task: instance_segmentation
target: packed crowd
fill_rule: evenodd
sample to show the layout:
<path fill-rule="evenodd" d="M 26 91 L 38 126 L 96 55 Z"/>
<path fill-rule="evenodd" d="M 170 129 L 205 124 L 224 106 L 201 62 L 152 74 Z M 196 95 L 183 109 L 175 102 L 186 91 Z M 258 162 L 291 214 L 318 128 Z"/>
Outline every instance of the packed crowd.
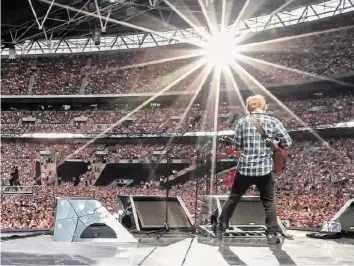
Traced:
<path fill-rule="evenodd" d="M 68 56 L 50 57 L 41 57 L 36 60 L 36 72 L 34 80 L 33 89 L 32 87 L 33 94 L 77 94 L 79 93 L 83 76 L 84 76 L 85 64 L 84 64 L 86 57 L 79 56 L 73 55 Z"/>
<path fill-rule="evenodd" d="M 278 215 L 282 218 L 290 221 L 291 226 L 300 227 L 319 227 L 324 220 L 331 218 L 348 199 L 354 197 L 354 166 L 352 162 L 354 158 L 354 139 L 349 138 L 332 139 L 325 143 L 318 141 L 295 141 L 293 146 L 290 150 L 290 156 L 286 171 L 281 175 L 277 177 L 277 191 Z M 162 195 L 166 192 L 158 186 L 151 183 L 142 186 L 113 188 L 88 186 L 89 182 L 93 175 L 90 171 L 81 181 L 88 181 L 87 185 L 77 186 L 62 183 L 58 186 L 36 186 L 34 196 L 9 196 L 4 198 L 2 202 L 2 211 L 1 224 L 2 228 L 47 228 L 53 226 L 52 214 L 53 210 L 53 201 L 56 196 L 77 196 L 92 197 L 100 200 L 112 212 L 117 212 L 116 195 L 138 194 L 143 195 Z M 190 212 L 194 215 L 194 200 L 195 184 L 193 180 L 176 186 L 169 192 L 172 196 L 176 195 L 181 196 Z M 217 175 L 218 183 L 217 194 L 227 193 L 228 189 L 225 182 L 229 175 L 228 171 Z M 207 191 L 206 182 L 199 182 L 198 212 L 200 208 L 202 196 Z M 24 153 L 21 158 L 26 159 L 32 157 L 32 151 L 24 149 Z M 11 148 L 3 153 L 10 158 L 15 153 L 11 153 Z M 251 187 L 247 194 L 252 195 L 259 193 Z M 27 174 L 21 171 L 20 176 Z M 15 144 L 12 149 L 16 152 Z"/>
<path fill-rule="evenodd" d="M 132 110 L 127 107 L 119 107 L 108 110 L 98 108 L 89 110 L 82 107 L 83 110 L 60 110 L 56 111 L 52 110 L 31 111 L 21 110 L 3 110 L 1 115 L 2 133 L 31 133 L 36 132 L 47 133 L 51 132 L 60 133 L 99 133 L 105 130 L 109 133 L 170 133 L 187 131 L 197 131 L 202 130 L 209 131 L 213 129 L 213 120 L 214 114 L 212 110 L 203 110 L 199 107 L 194 107 L 190 109 L 185 119 L 181 122 L 185 108 L 173 107 L 151 107 L 140 110 L 130 117 L 121 123 L 114 125 Z M 305 123 L 303 124 L 276 104 L 270 102 L 267 112 L 279 118 L 287 128 L 294 128 L 303 127 L 305 124 L 310 126 L 323 125 L 351 121 L 354 119 L 354 95 L 349 94 L 332 97 L 320 97 L 316 99 L 296 101 L 284 101 L 283 103 L 296 115 Z M 245 114 L 241 107 L 225 106 L 219 108 L 219 117 L 218 126 L 219 130 L 225 130 L 230 129 L 230 121 L 233 115 L 237 119 Z M 200 119 L 191 125 L 191 124 L 199 115 Z"/>
<path fill-rule="evenodd" d="M 193 153 L 199 146 L 187 144 L 176 144 L 173 147 L 159 144 L 109 144 L 105 145 L 97 144 L 85 145 L 85 142 L 74 144 L 48 144 L 28 143 L 21 141 L 2 141 L 1 150 L 1 154 L 3 161 L 7 159 L 15 159 L 20 160 L 31 159 L 35 160 L 41 157 L 51 158 L 51 161 L 56 161 L 58 162 L 66 159 L 95 160 L 95 159 L 103 156 L 107 162 L 113 162 L 120 159 L 138 159 L 152 156 L 154 151 L 161 152 L 165 150 L 169 158 L 181 159 L 190 158 Z M 203 149 L 203 151 L 211 147 L 207 144 Z M 104 156 L 98 153 L 104 151 Z"/>
<path fill-rule="evenodd" d="M 292 225 L 300 227 L 313 226 L 319 226 L 322 221 L 332 218 L 337 211 L 341 208 L 349 197 L 354 198 L 354 167 L 353 163 L 354 157 L 354 139 L 334 139 L 330 140 L 326 143 L 316 141 L 294 142 L 293 146 L 290 150 L 290 157 L 287 165 L 287 169 L 277 180 L 277 184 L 280 202 L 279 211 L 280 216 L 289 219 Z"/>
<path fill-rule="evenodd" d="M 28 143 L 22 143 L 20 144 L 12 142 L 6 142 L 2 141 L 1 146 L 1 184 L 7 185 L 11 177 L 14 167 L 19 166 L 19 176 L 22 177 L 20 181 L 20 185 L 31 185 L 34 183 L 35 171 L 35 160 L 37 156 L 32 144 Z"/>
<path fill-rule="evenodd" d="M 257 59 L 263 60 L 267 62 L 313 74 L 329 77 L 344 73 L 353 72 L 354 68 L 354 48 L 353 43 L 350 37 L 354 32 L 354 28 L 349 28 L 342 31 L 336 31 L 328 32 L 303 38 L 297 38 L 283 41 L 279 43 L 274 43 L 276 48 L 265 48 L 266 52 L 260 52 L 258 47 L 250 48 L 247 55 Z M 259 61 L 255 62 L 243 60 L 242 64 L 252 75 L 265 84 L 275 84 L 292 83 L 298 80 L 307 80 L 314 79 L 314 77 L 304 75 L 298 72 L 297 73 L 279 68 L 272 67 Z"/>
<path fill-rule="evenodd" d="M 1 75 L 1 94 L 6 95 L 21 95 L 28 94 L 28 89 L 30 74 L 30 66 L 31 58 L 21 58 L 17 60 L 2 60 Z"/>
<path fill-rule="evenodd" d="M 97 94 L 118 93 L 116 94 L 155 92 L 160 90 L 187 71 L 194 59 L 176 60 L 168 62 L 164 61 L 148 65 L 143 63 L 194 53 L 193 49 L 184 45 L 177 46 L 152 48 L 136 51 L 128 51 L 116 53 L 102 53 L 90 55 L 76 55 L 30 58 L 22 58 L 13 60 L 7 59 L 2 60 L 1 76 L 2 86 L 2 94 L 28 94 L 30 76 L 33 76 L 32 94 L 54 95 L 83 93 L 90 94 Z M 323 33 L 286 41 L 276 44 L 276 52 L 265 49 L 259 53 L 259 46 L 248 48 L 244 55 L 258 59 L 317 75 L 330 76 L 352 72 L 354 68 L 354 47 L 352 42 L 353 28 L 345 28 L 340 30 Z M 313 79 L 313 77 L 287 70 L 252 61 L 239 58 L 239 62 L 245 69 L 264 85 L 284 84 Z M 197 87 L 194 81 L 199 75 L 200 71 L 196 71 L 184 81 L 170 89 L 173 90 L 195 90 Z M 234 75 L 239 87 L 246 87 L 242 76 Z"/>
<path fill-rule="evenodd" d="M 165 191 L 156 184 L 150 182 L 141 186 L 112 188 L 92 186 L 95 178 L 95 168 L 89 170 L 79 177 L 79 186 L 69 183 L 62 182 L 47 165 L 67 159 L 114 162 L 121 159 L 137 159 L 149 157 L 154 151 L 162 151 L 165 147 L 159 144 L 92 144 L 82 148 L 84 143 L 80 141 L 68 144 L 24 142 L 2 139 L 1 152 L 1 167 L 2 185 L 7 185 L 14 167 L 18 166 L 21 185 L 34 185 L 34 194 L 30 196 L 7 196 L 1 200 L 1 228 L 53 228 L 53 200 L 57 196 L 91 197 L 99 200 L 112 212 L 118 212 L 116 196 L 133 194 L 148 195 L 164 195 Z M 147 66 L 143 62 L 159 60 L 166 56 L 175 57 L 194 52 L 183 45 L 128 52 L 29 58 L 2 61 L 1 76 L 1 93 L 7 95 L 27 94 L 31 77 L 33 81 L 32 94 L 88 94 L 144 92 L 156 92 L 182 74 L 192 59 L 158 63 Z M 354 138 L 337 138 L 325 143 L 317 141 L 294 141 L 286 171 L 277 178 L 277 192 L 278 216 L 289 221 L 292 227 L 319 227 L 324 220 L 331 218 L 346 201 L 354 195 Z M 106 108 L 64 108 L 60 111 L 43 107 L 33 112 L 26 109 L 6 109 L 1 112 L 1 133 L 57 132 L 78 133 L 97 133 L 110 128 L 108 132 L 129 133 L 166 133 L 203 130 L 208 131 L 213 129 L 213 110 L 202 110 L 198 107 L 191 108 L 185 121 L 179 122 L 186 107 L 150 107 L 141 110 L 119 125 L 110 127 L 132 110 L 128 107 Z M 276 46 L 277 53 L 249 49 L 245 55 L 319 75 L 330 76 L 352 72 L 354 67 L 353 27 L 285 41 Z M 320 97 L 310 100 L 282 102 L 309 126 L 323 125 L 354 120 L 354 95 L 342 95 L 334 97 Z M 241 60 L 240 64 L 263 84 L 280 84 L 312 79 L 301 74 L 263 65 L 258 62 L 255 66 L 252 61 Z M 194 215 L 195 181 L 189 181 L 171 188 L 170 196 L 181 196 L 190 212 Z M 230 129 L 233 114 L 236 119 L 245 114 L 240 107 L 229 107 L 221 106 L 219 110 L 218 130 Z M 304 125 L 284 111 L 276 103 L 269 103 L 268 112 L 281 120 L 287 128 L 297 128 Z M 168 157 L 184 159 L 191 158 L 196 149 L 197 145 L 179 144 L 169 151 Z M 198 71 L 171 89 L 176 91 L 193 90 L 197 87 Z M 217 175 L 218 184 L 216 188 L 219 195 L 229 191 L 224 181 L 229 178 L 229 171 Z M 198 207 L 196 211 L 200 212 L 202 195 L 207 191 L 206 182 L 199 182 Z M 37 186 L 36 163 L 39 159 L 41 163 L 40 175 L 47 181 Z M 240 87 L 245 85 L 241 78 L 236 75 L 236 80 Z M 218 145 L 218 155 L 225 154 L 225 149 Z M 247 193 L 253 195 L 258 193 L 253 186 Z M 105 156 L 97 156 L 96 151 L 104 151 Z M 52 182 L 49 177 L 58 178 Z M 211 149 L 208 145 L 203 150 Z"/>
<path fill-rule="evenodd" d="M 1 184 L 8 185 L 14 167 L 19 167 L 20 185 L 49 184 L 55 184 L 54 178 L 57 178 L 54 169 L 46 169 L 49 163 L 59 164 L 66 160 L 77 160 L 88 161 L 93 164 L 93 171 L 96 171 L 95 164 L 103 163 L 114 163 L 120 160 L 135 159 L 141 159 L 158 160 L 161 155 L 154 155 L 154 151 L 159 152 L 166 151 L 166 157 L 173 159 L 189 159 L 193 157 L 196 151 L 200 146 L 187 144 L 178 144 L 171 147 L 158 144 L 112 144 L 108 145 L 96 144 L 85 146 L 85 142 L 74 144 L 56 144 L 58 143 L 46 144 L 32 143 L 21 141 L 9 141 L 3 140 L 1 146 Z M 80 177 L 82 184 L 92 185 L 96 179 L 93 172 L 82 173 Z M 210 143 L 199 150 L 202 157 L 211 147 Z M 226 155 L 220 143 L 217 148 L 219 156 Z M 41 174 L 36 175 L 36 161 L 40 163 L 41 169 Z"/>

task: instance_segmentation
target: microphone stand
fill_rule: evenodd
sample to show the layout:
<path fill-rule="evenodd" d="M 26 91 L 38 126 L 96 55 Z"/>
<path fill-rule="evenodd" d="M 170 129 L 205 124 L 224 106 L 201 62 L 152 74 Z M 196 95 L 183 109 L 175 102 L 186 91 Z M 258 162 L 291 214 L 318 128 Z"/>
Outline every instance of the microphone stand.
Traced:
<path fill-rule="evenodd" d="M 199 186 L 202 182 L 199 181 L 201 180 L 195 180 L 195 189 L 194 214 L 194 225 L 192 229 L 192 234 L 197 234 L 197 220 L 198 202 L 198 190 Z M 199 150 L 198 148 L 197 159 L 197 167 L 199 163 L 199 165 L 203 165 L 204 166 L 204 171 L 206 168 L 207 164 L 206 160 L 205 160 L 200 164 L 199 153 L 200 148 Z M 205 171 L 204 172 L 204 174 L 202 178 L 205 176 Z M 210 141 L 206 142 L 209 143 L 209 142 Z"/>
<path fill-rule="evenodd" d="M 194 213 L 194 226 L 192 230 L 192 233 L 196 234 L 197 232 L 197 214 L 198 194 L 198 185 L 204 181 L 200 182 L 200 180 L 196 180 L 195 183 L 195 192 Z M 216 192 L 217 190 L 217 185 L 218 183 L 216 175 L 217 170 L 215 166 L 214 173 L 211 173 L 211 161 L 212 159 L 210 154 L 208 154 L 203 163 L 204 164 L 204 168 L 206 169 L 208 164 L 210 165 L 210 169 L 206 170 L 208 177 L 207 176 L 208 183 L 211 183 L 211 174 L 215 174 L 215 180 Z M 211 139 L 209 139 L 205 144 L 197 149 L 192 156 L 195 154 L 196 156 L 197 154 L 197 166 L 200 161 L 200 150 L 210 143 Z M 229 123 L 230 128 L 236 119 L 236 116 L 234 115 Z M 207 185 L 207 186 L 208 195 L 209 193 L 210 195 L 210 184 Z M 214 152 L 216 153 L 218 149 L 216 146 Z M 216 162 L 217 160 L 217 155 L 216 157 Z M 214 133 L 217 134 L 217 133 L 218 132 Z M 205 176 L 204 174 L 203 177 Z"/>
<path fill-rule="evenodd" d="M 204 158 L 202 163 L 201 164 L 200 151 L 203 149 L 210 143 L 212 139 L 209 139 L 208 141 L 201 146 L 195 151 L 191 154 L 191 158 L 195 155 L 197 156 L 196 164 L 200 166 L 204 166 L 204 174 L 202 178 L 204 177 L 206 172 L 208 176 L 207 178 L 208 179 L 210 184 L 210 179 L 211 169 L 206 169 L 208 165 L 211 165 L 211 161 L 210 154 L 208 154 L 206 158 Z M 195 180 L 195 186 L 194 217 L 194 225 L 192 228 L 192 234 L 196 234 L 197 232 L 197 219 L 198 199 L 199 185 L 205 181 Z M 156 231 L 150 232 L 147 234 L 161 232 L 157 239 L 166 232 L 170 231 L 169 230 L 168 224 L 168 220 L 166 219 L 167 222 L 165 224 L 166 226 L 162 229 Z M 170 182 L 169 178 L 168 176 L 165 182 L 166 183 Z M 173 179 L 176 179 L 178 173 L 175 173 L 175 178 Z M 185 132 L 179 137 L 180 139 L 185 133 Z M 173 145 L 172 144 L 171 149 L 175 146 Z M 170 186 L 168 183 L 168 190 Z M 167 210 L 166 208 L 166 212 L 167 214 Z M 209 186 L 208 185 L 207 190 Z"/>
<path fill-rule="evenodd" d="M 170 228 L 168 220 L 168 215 L 169 205 L 168 207 L 169 199 L 168 201 L 170 186 L 168 183 L 166 187 L 165 186 L 166 191 L 165 198 L 165 218 L 164 227 L 161 229 L 155 230 L 147 233 L 148 235 L 151 234 L 159 233 L 156 239 L 160 239 L 161 236 L 170 231 Z M 175 146 L 188 131 L 188 130 L 194 126 L 197 121 L 198 123 L 198 115 L 193 121 L 187 128 L 187 129 L 183 131 L 181 135 L 176 138 L 174 142 L 173 141 L 170 147 L 166 152 L 166 153 L 162 155 L 156 164 L 158 165 L 165 157 Z M 167 159 L 167 169 L 169 165 L 171 160 L 168 156 Z M 169 182 L 169 175 L 167 175 L 167 179 L 165 183 L 165 184 Z M 176 177 L 177 171 L 175 174 L 175 179 Z"/>
<path fill-rule="evenodd" d="M 198 187 L 200 184 L 201 183 L 200 180 L 195 180 L 195 192 L 194 211 L 194 225 L 192 228 L 192 234 L 197 234 L 197 218 L 198 200 Z M 196 162 L 197 166 L 196 167 L 199 165 L 203 165 L 205 169 L 207 164 L 206 160 L 204 160 L 202 164 L 200 164 L 200 150 L 202 150 L 205 146 L 209 144 L 211 140 L 208 140 L 204 145 L 199 147 L 192 155 L 192 158 L 195 154 L 197 157 Z M 210 173 L 210 171 L 206 171 L 209 173 Z"/>
<path fill-rule="evenodd" d="M 162 229 L 160 229 L 146 233 L 149 234 L 147 235 L 152 234 L 159 233 L 156 239 L 160 239 L 161 236 L 166 233 L 170 231 L 168 215 L 168 211 L 169 195 L 170 186 L 168 185 L 165 189 L 165 212 L 164 225 Z M 171 159 L 169 158 L 167 158 L 167 164 L 168 166 Z M 167 183 L 169 180 L 169 175 L 167 175 Z"/>

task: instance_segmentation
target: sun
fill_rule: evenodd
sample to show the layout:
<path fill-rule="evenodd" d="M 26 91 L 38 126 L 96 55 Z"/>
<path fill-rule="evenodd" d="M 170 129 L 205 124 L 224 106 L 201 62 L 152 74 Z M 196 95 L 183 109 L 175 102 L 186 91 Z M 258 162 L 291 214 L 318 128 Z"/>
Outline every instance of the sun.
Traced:
<path fill-rule="evenodd" d="M 237 56 L 238 52 L 236 41 L 229 33 L 225 31 L 223 32 L 218 32 L 214 33 L 208 41 L 204 50 L 204 53 L 207 58 L 208 63 L 214 66 L 223 67 L 227 66 Z"/>

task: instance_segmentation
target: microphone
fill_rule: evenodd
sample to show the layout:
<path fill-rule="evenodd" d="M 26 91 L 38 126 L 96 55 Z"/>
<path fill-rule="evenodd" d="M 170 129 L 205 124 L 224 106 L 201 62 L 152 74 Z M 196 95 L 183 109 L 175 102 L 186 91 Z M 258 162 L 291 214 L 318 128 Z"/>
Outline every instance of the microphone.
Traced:
<path fill-rule="evenodd" d="M 201 115 L 197 115 L 192 121 L 188 127 L 191 128 L 193 128 L 197 122 L 199 122 L 201 118 Z"/>

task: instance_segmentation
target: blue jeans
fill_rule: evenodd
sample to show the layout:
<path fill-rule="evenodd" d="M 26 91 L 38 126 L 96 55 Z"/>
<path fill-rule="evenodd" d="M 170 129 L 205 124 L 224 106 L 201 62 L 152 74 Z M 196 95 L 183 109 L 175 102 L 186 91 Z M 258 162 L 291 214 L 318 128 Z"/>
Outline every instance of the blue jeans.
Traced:
<path fill-rule="evenodd" d="M 274 200 L 274 187 L 275 181 L 272 172 L 264 176 L 245 176 L 237 172 L 231 190 L 230 194 L 222 209 L 222 211 L 218 219 L 219 221 L 228 226 L 233 213 L 239 202 L 242 196 L 252 184 L 256 186 L 260 193 L 260 197 L 263 204 L 266 216 L 265 223 L 267 228 L 266 232 L 267 234 L 272 233 L 281 232 L 280 228 L 277 221 L 276 206 Z"/>

